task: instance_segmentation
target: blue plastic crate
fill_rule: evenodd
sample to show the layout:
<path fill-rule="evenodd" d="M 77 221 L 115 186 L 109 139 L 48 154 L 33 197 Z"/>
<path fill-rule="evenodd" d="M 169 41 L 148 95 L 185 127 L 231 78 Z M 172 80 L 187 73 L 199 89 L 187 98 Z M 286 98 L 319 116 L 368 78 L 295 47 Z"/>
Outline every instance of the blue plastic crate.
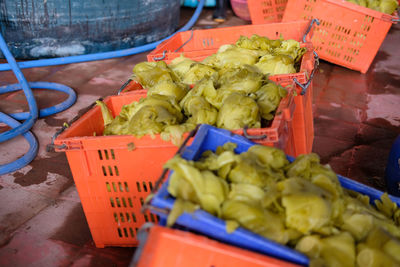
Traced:
<path fill-rule="evenodd" d="M 214 216 L 202 210 L 197 210 L 193 213 L 184 213 L 178 217 L 176 224 L 223 242 L 278 258 L 295 263 L 308 266 L 309 260 L 304 254 L 300 253 L 295 250 L 265 238 L 240 227 L 230 234 L 226 232 L 225 221 Z M 191 145 L 185 148 L 182 152 L 182 157 L 188 160 L 195 160 L 199 159 L 203 152 L 207 150 L 215 151 L 217 147 L 229 142 L 237 143 L 236 153 L 241 153 L 246 151 L 252 146 L 256 144 L 241 136 L 232 134 L 230 131 L 220 129 L 207 125 L 201 125 Z M 156 207 L 153 212 L 158 214 L 162 218 L 166 218 L 167 214 L 156 211 L 159 209 L 165 209 L 172 210 L 175 199 L 167 192 L 168 180 L 161 187 L 151 201 L 151 206 Z M 354 181 L 348 178 L 338 175 L 339 181 L 343 187 L 369 196 L 372 204 L 375 199 L 380 199 L 383 192 Z M 389 197 L 400 206 L 400 198 L 391 196 Z M 289 162 L 295 159 L 288 156 Z"/>

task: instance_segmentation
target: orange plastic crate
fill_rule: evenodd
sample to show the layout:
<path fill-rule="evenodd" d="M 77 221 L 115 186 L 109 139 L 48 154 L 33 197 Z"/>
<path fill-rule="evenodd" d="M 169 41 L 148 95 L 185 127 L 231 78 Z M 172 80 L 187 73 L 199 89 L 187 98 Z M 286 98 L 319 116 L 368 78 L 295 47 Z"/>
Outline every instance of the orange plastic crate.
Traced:
<path fill-rule="evenodd" d="M 192 233 L 158 226 L 154 226 L 150 228 L 146 241 L 139 245 L 143 248 L 136 252 L 133 263 L 136 267 L 157 267 L 162 266 L 189 267 L 208 267 L 212 266 L 219 267 L 288 267 L 300 266 L 291 263 L 236 247 L 212 240 L 203 236 L 196 235 Z"/>
<path fill-rule="evenodd" d="M 149 213 L 142 214 L 141 209 L 145 199 L 153 188 L 155 182 L 162 171 L 162 167 L 165 162 L 174 156 L 179 148 L 170 142 L 163 141 L 159 135 L 155 135 L 154 139 L 149 136 L 138 138 L 131 136 L 102 136 L 104 128 L 101 110 L 97 105 L 73 123 L 54 139 L 55 151 L 65 151 L 73 177 L 94 242 L 97 247 L 114 246 L 134 246 L 138 245 L 137 236 L 137 230 L 146 222 L 157 222 L 156 216 Z M 254 141 L 264 145 L 275 146 L 285 150 L 286 154 L 293 155 L 293 148 L 287 146 L 288 140 L 291 135 L 291 117 L 294 111 L 294 98 L 292 92 L 281 101 L 271 126 L 267 128 L 254 129 L 247 129 L 249 136 L 265 135 L 265 138 Z M 118 96 L 107 97 L 104 101 L 115 116 L 121 111 L 122 106 L 146 97 L 146 91 L 136 90 L 135 93 L 125 93 Z M 136 89 L 141 89 L 138 85 L 131 82 L 129 86 Z M 236 134 L 243 134 L 243 130 L 236 130 Z M 288 90 L 293 91 L 293 86 Z"/>
<path fill-rule="evenodd" d="M 281 37 L 288 39 L 293 39 L 299 41 L 310 41 L 312 34 L 312 22 L 304 20 L 290 22 L 240 26 L 212 29 L 181 32 L 160 44 L 157 48 L 147 55 L 148 61 L 155 61 L 162 60 L 169 64 L 175 58 L 183 55 L 194 60 L 200 61 L 217 52 L 218 48 L 222 45 L 235 43 L 241 35 L 250 37 L 251 35 L 256 34 L 273 39 Z M 311 152 L 314 138 L 313 116 L 312 103 L 312 80 L 304 96 L 300 94 L 302 90 L 298 85 L 296 89 L 299 95 L 295 97 L 296 108 L 294 112 L 292 124 L 293 124 L 292 139 L 288 141 L 295 151 L 289 154 L 297 156 L 301 154 L 306 154 Z M 268 78 L 280 84 L 289 82 L 295 79 L 301 84 L 305 84 L 316 66 L 313 51 L 313 46 L 309 43 L 303 43 L 308 49 L 302 60 L 299 73 L 293 74 L 273 75 Z"/>
<path fill-rule="evenodd" d="M 392 16 L 364 7 L 346 1 L 330 0 L 289 0 L 284 14 L 283 21 L 290 21 L 300 19 L 311 19 L 316 18 L 320 21 L 320 25 L 315 29 L 312 42 L 316 50 L 322 59 L 363 73 L 367 72 L 391 26 L 399 18 L 396 16 Z"/>
<path fill-rule="evenodd" d="M 288 0 L 247 0 L 249 12 L 251 18 L 252 24 L 261 24 L 277 22 L 281 22 L 283 17 Z"/>

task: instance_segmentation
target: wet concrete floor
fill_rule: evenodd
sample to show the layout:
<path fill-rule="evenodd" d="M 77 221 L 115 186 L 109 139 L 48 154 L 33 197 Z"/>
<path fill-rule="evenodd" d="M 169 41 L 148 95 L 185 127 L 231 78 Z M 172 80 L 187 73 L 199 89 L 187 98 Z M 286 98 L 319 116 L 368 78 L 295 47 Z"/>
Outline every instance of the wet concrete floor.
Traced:
<path fill-rule="evenodd" d="M 72 87 L 78 94 L 77 102 L 70 109 L 55 115 L 38 120 L 32 129 L 40 144 L 38 156 L 29 165 L 15 172 L 0 176 L 0 266 L 128 266 L 135 249 L 118 247 L 96 248 L 93 242 L 67 160 L 64 153 L 47 152 L 45 148 L 54 134 L 64 123 L 84 111 L 87 106 L 100 97 L 115 94 L 120 87 L 131 75 L 133 66 L 137 63 L 146 60 L 146 52 L 138 55 L 100 61 L 31 69 L 27 69 L 23 71 L 28 81 L 44 81 L 61 83 Z M 400 41 L 400 25 L 393 25 L 368 72 L 364 74 L 322 61 L 314 79 L 314 89 L 313 102 L 315 133 L 313 151 L 319 154 L 323 163 L 329 163 L 336 172 L 381 190 L 386 190 L 384 172 L 390 148 L 394 140 L 400 133 L 400 55 L 396 52 Z M 7 163 L 20 156 L 28 149 L 28 143 L 22 138 L 16 138 L 0 145 L 0 164 Z M 21 92 L 0 95 L 0 110 L 8 113 L 26 110 L 26 101 Z M 206 9 L 194 28 L 212 28 L 248 24 L 228 11 L 228 20 L 219 25 L 211 20 L 212 9 Z M 65 95 L 55 92 L 36 90 L 35 94 L 39 107 L 47 107 L 65 99 Z M 15 83 L 16 79 L 11 72 L 1 72 L 0 77 L 0 85 Z M 183 22 L 189 18 L 193 9 L 183 9 L 181 16 Z M 0 132 L 9 129 L 4 124 L 0 124 Z"/>

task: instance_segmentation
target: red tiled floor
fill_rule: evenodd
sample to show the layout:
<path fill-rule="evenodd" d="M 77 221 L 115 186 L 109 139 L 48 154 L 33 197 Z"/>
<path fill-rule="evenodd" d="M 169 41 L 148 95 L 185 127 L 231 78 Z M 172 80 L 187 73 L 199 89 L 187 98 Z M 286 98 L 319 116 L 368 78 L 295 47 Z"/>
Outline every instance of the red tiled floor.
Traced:
<path fill-rule="evenodd" d="M 39 154 L 31 164 L 15 172 L 0 177 L 0 266 L 127 266 L 135 249 L 118 247 L 99 249 L 94 246 L 66 158 L 63 153 L 47 152 L 45 148 L 56 131 L 65 122 L 84 112 L 91 103 L 100 97 L 116 93 L 119 88 L 131 75 L 133 66 L 137 63 L 146 60 L 146 53 L 122 58 L 76 64 L 23 70 L 28 81 L 46 81 L 62 83 L 72 87 L 78 94 L 77 103 L 64 112 L 38 120 L 33 130 L 40 143 Z M 400 26 L 395 24 L 390 31 L 367 74 L 362 74 L 322 61 L 314 80 L 314 95 L 315 137 L 313 151 L 319 153 L 323 163 L 329 163 L 336 172 L 380 189 L 385 190 L 384 170 L 391 144 L 400 132 L 400 111 L 398 107 L 400 100 L 400 55 L 396 52 L 400 39 Z M 0 145 L 0 164 L 22 155 L 28 146 L 22 138 L 17 138 Z M 206 9 L 194 27 L 203 28 L 234 26 L 248 23 L 229 14 L 228 20 L 222 24 L 217 24 L 211 20 L 212 9 Z M 26 109 L 23 93 L 0 95 L 0 109 L 7 112 L 13 112 Z M 39 106 L 48 106 L 63 100 L 65 95 L 48 91 L 36 93 Z M 0 77 L 0 85 L 16 82 L 11 72 L 1 72 Z M 182 21 L 187 21 L 193 11 L 185 8 L 182 14 Z M 0 131 L 7 129 L 0 124 Z"/>

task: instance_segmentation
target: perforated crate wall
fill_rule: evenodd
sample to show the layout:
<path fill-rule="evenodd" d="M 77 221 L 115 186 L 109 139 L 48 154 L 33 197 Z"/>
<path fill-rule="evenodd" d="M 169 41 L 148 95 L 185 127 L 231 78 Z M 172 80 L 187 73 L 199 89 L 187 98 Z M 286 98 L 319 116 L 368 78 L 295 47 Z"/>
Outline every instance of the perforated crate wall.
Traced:
<path fill-rule="evenodd" d="M 314 34 L 312 38 L 312 42 L 316 51 L 322 59 L 355 70 L 365 73 L 370 66 L 389 30 L 396 17 L 392 16 L 345 1 L 329 0 L 289 0 L 284 14 L 283 21 L 290 21 L 298 19 L 311 19 L 316 18 L 320 21 L 320 25 L 314 30 Z"/>
<path fill-rule="evenodd" d="M 138 245 L 137 234 L 139 227 L 147 222 L 158 222 L 157 216 L 148 212 L 142 214 L 141 210 L 145 200 L 153 188 L 155 182 L 162 170 L 162 164 L 172 157 L 178 148 L 172 145 L 160 153 L 156 147 L 143 148 L 135 152 L 128 149 L 114 148 L 91 150 L 66 151 L 67 156 L 74 179 L 93 239 L 97 247 L 114 246 L 134 246 Z"/>
<path fill-rule="evenodd" d="M 252 24 L 261 24 L 277 22 L 281 22 L 283 17 L 288 0 L 247 0 L 249 12 L 251 18 Z"/>

